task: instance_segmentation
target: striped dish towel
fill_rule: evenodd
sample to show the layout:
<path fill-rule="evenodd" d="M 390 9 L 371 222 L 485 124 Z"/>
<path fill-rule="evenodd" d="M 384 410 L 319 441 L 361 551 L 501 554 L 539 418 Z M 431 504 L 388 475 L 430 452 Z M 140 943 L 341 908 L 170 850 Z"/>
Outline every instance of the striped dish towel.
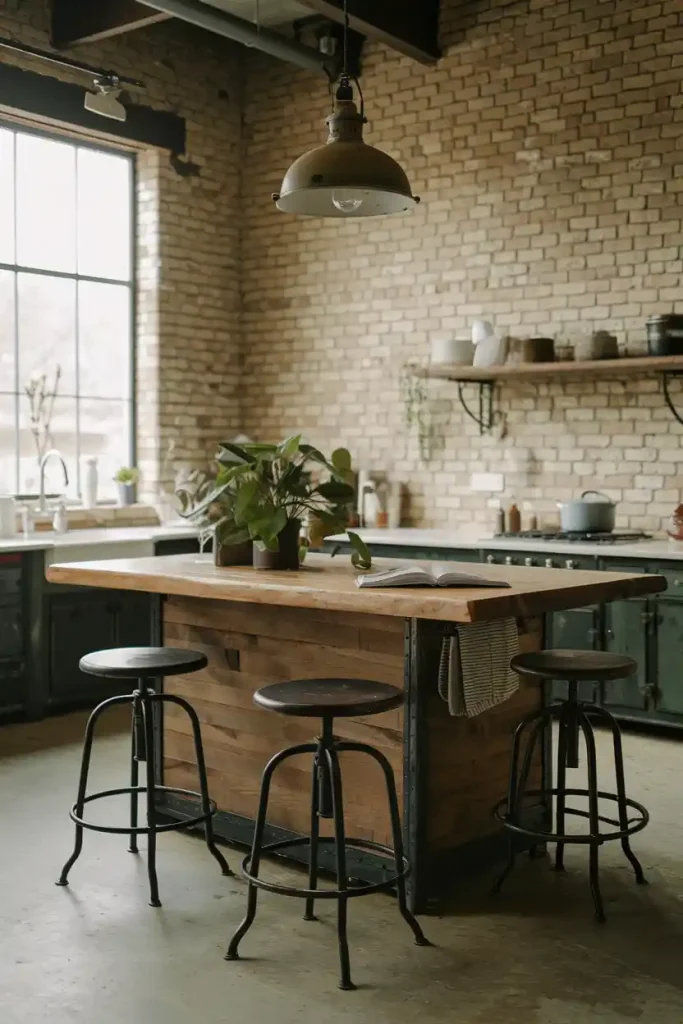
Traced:
<path fill-rule="evenodd" d="M 489 622 L 458 625 L 454 633 L 445 635 L 442 640 L 438 685 L 441 697 L 448 704 L 450 715 L 472 718 L 503 702 L 513 695 L 519 688 L 519 677 L 510 667 L 510 661 L 519 651 L 519 637 L 516 619 L 509 618 Z"/>

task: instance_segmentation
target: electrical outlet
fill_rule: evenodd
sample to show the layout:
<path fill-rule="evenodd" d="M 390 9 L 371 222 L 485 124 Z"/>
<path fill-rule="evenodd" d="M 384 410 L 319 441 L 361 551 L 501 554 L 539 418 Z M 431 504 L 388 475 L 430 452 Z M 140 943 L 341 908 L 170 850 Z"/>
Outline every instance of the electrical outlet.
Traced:
<path fill-rule="evenodd" d="M 470 485 L 472 490 L 478 492 L 488 492 L 493 493 L 504 491 L 504 476 L 500 473 L 482 473 L 478 472 L 471 475 Z"/>

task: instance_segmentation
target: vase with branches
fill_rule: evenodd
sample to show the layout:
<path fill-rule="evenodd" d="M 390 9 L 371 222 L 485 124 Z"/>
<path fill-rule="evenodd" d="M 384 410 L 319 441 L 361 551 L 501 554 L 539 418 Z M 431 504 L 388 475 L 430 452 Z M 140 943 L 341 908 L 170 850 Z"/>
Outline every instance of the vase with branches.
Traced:
<path fill-rule="evenodd" d="M 29 406 L 30 428 L 36 448 L 37 460 L 39 466 L 44 455 L 54 444 L 51 426 L 54 409 L 55 401 L 58 394 L 61 377 L 61 366 L 57 364 L 52 382 L 48 383 L 47 374 L 33 375 L 24 387 L 24 392 L 28 398 Z"/>

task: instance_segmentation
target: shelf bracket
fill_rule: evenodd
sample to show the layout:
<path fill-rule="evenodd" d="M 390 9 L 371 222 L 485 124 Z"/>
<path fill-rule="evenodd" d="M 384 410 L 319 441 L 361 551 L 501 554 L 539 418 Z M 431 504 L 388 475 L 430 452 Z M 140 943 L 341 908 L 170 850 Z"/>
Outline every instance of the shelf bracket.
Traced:
<path fill-rule="evenodd" d="M 499 417 L 498 413 L 494 409 L 494 401 L 495 381 L 483 381 L 476 384 L 478 388 L 478 415 L 468 406 L 463 393 L 463 386 L 465 382 L 456 379 L 458 390 L 458 397 L 461 405 L 466 414 L 478 424 L 480 434 L 483 435 L 491 432 Z"/>
<path fill-rule="evenodd" d="M 683 426 L 683 415 L 676 409 L 669 390 L 669 382 L 670 378 L 683 378 L 683 371 L 673 371 L 667 371 L 662 373 L 662 383 L 664 398 L 669 409 L 676 420 Z"/>

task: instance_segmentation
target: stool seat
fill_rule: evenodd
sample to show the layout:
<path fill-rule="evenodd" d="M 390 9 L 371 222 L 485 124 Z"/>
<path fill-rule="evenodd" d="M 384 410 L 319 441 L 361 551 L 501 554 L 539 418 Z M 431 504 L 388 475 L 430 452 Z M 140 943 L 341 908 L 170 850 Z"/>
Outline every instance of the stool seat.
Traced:
<path fill-rule="evenodd" d="M 138 678 L 168 676 L 196 671 L 208 666 L 208 659 L 203 653 L 186 649 L 167 647 L 132 647 L 105 650 L 92 653 L 82 657 L 79 664 L 83 672 L 97 676 L 115 678 Z"/>
<path fill-rule="evenodd" d="M 394 686 L 376 681 L 349 679 L 321 678 L 296 680 L 267 685 L 254 693 L 254 701 L 262 707 L 287 715 L 306 717 L 351 717 L 377 714 L 400 706 L 404 700 L 404 693 Z"/>
<path fill-rule="evenodd" d="M 629 657 L 620 654 L 601 651 L 590 651 L 557 649 L 532 652 L 518 655 L 511 660 L 511 668 L 522 675 L 543 680 L 562 680 L 572 682 L 585 681 L 604 681 L 620 679 L 634 674 L 637 670 L 637 663 Z"/>

